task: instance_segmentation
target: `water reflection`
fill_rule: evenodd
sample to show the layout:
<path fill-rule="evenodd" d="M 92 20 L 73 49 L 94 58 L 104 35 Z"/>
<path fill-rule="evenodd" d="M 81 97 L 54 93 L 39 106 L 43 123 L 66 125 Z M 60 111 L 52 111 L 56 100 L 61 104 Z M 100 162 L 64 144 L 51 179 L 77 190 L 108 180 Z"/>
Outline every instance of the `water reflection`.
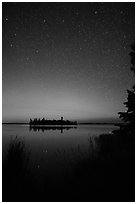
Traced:
<path fill-rule="evenodd" d="M 61 133 L 63 133 L 63 130 L 67 130 L 75 128 L 76 130 L 77 126 L 29 126 L 30 131 L 32 131 L 37 132 L 38 130 L 38 132 L 41 131 L 43 132 L 49 130 L 60 130 Z"/>

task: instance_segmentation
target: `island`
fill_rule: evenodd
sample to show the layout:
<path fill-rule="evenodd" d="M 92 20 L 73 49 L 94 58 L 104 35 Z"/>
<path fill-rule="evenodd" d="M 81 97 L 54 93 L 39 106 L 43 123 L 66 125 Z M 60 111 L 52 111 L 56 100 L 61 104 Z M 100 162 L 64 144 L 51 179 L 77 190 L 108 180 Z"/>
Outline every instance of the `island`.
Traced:
<path fill-rule="evenodd" d="M 35 118 L 32 120 L 31 118 L 29 124 L 31 126 L 36 126 L 51 125 L 53 126 L 58 125 L 62 125 L 60 126 L 65 125 L 77 125 L 77 121 L 74 121 L 64 120 L 62 116 L 60 120 L 52 120 L 44 119 L 46 118 L 40 119 Z"/>

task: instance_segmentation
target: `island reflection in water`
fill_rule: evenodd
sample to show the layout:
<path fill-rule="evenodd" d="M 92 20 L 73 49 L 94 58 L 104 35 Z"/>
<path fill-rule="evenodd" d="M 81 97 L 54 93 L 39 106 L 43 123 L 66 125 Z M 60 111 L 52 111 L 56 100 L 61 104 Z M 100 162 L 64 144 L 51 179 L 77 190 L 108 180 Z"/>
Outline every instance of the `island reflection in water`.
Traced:
<path fill-rule="evenodd" d="M 63 133 L 63 130 L 68 130 L 74 128 L 76 129 L 78 127 L 74 126 L 31 126 L 30 124 L 29 129 L 30 131 L 34 131 L 35 132 L 40 131 L 45 132 L 43 131 L 54 130 L 60 130 L 61 133 Z"/>

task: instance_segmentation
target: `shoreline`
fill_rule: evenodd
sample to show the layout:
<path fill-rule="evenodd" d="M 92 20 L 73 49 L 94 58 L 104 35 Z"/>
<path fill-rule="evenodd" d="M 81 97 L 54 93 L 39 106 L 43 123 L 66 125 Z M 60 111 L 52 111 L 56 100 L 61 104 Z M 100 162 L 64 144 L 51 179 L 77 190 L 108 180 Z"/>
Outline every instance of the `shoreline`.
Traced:
<path fill-rule="evenodd" d="M 76 125 L 117 125 L 115 126 L 125 124 L 123 123 L 79 123 Z M 2 125 L 31 125 L 28 123 L 2 123 Z M 44 126 L 42 125 L 36 125 L 39 126 Z M 50 126 L 54 126 L 56 125 L 52 125 Z M 59 125 L 61 126 L 60 123 Z M 48 125 L 43 125 L 46 126 Z M 71 124 L 71 126 L 72 126 L 72 125 Z"/>

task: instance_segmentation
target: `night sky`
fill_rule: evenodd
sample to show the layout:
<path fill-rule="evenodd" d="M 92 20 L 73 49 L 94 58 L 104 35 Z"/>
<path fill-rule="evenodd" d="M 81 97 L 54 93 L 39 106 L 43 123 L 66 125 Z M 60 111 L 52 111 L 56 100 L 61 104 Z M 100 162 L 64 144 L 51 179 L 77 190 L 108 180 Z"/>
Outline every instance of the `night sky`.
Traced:
<path fill-rule="evenodd" d="M 110 122 L 118 119 L 118 112 L 126 109 L 123 103 L 126 99 L 127 95 L 126 89 L 130 89 L 134 83 L 134 78 L 130 68 L 130 59 L 129 54 L 130 50 L 130 46 L 134 41 L 134 3 L 66 3 L 8 3 L 4 2 L 2 6 L 3 19 L 2 20 L 2 45 L 3 97 L 3 122 L 27 122 L 30 118 L 39 117 L 37 118 L 59 119 L 62 115 L 67 120 Z"/>

